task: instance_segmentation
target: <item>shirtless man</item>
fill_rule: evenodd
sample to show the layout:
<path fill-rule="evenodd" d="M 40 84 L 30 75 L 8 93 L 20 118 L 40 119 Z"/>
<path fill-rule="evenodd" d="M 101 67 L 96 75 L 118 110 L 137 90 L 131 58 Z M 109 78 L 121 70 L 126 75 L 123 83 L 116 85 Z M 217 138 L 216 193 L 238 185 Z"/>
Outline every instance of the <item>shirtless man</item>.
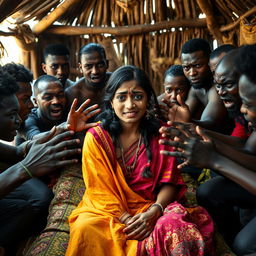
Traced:
<path fill-rule="evenodd" d="M 234 137 L 226 136 L 226 140 L 221 140 L 221 135 L 217 138 L 210 136 L 197 126 L 196 130 L 196 134 L 182 124 L 175 132 L 175 128 L 161 128 L 161 131 L 168 137 L 178 136 L 182 140 L 170 141 L 161 141 L 161 143 L 176 147 L 178 150 L 171 152 L 161 152 L 164 154 L 184 158 L 185 162 L 178 167 L 181 167 L 187 164 L 191 164 L 215 170 L 222 175 L 213 178 L 200 186 L 197 192 L 197 197 L 199 204 L 205 207 L 210 213 L 218 225 L 219 229 L 232 247 L 236 255 L 255 255 L 256 251 L 256 232 L 255 228 L 256 222 L 255 212 L 256 198 L 256 156 L 255 158 L 256 148 L 256 89 L 255 69 L 256 61 L 256 45 L 247 45 L 238 49 L 238 53 L 234 61 L 238 68 L 240 75 L 238 84 L 240 97 L 242 102 L 241 111 L 251 127 L 254 130 L 247 140 L 234 144 L 233 141 Z M 241 212 L 246 211 L 247 220 L 243 221 L 238 214 L 234 210 L 234 206 L 239 207 Z M 216 73 L 218 73 L 220 63 L 217 67 Z M 229 105 L 232 105 L 230 101 Z"/>
<path fill-rule="evenodd" d="M 222 102 L 216 92 L 215 88 L 213 84 L 213 79 L 211 71 L 209 65 L 209 58 L 211 51 L 209 43 L 203 39 L 197 38 L 187 41 L 182 47 L 181 56 L 181 60 L 185 76 L 188 78 L 192 87 L 189 93 L 188 98 L 186 102 L 189 108 L 192 121 L 206 128 L 213 129 L 218 129 L 221 123 L 226 115 L 226 110 Z M 200 119 L 196 120 L 199 113 L 200 115 Z"/>
<path fill-rule="evenodd" d="M 215 70 L 218 64 L 222 58 L 223 57 L 230 51 L 236 48 L 233 45 L 229 44 L 223 44 L 212 51 L 210 55 L 209 65 L 212 73 L 214 75 Z"/>
<path fill-rule="evenodd" d="M 70 72 L 70 59 L 69 61 L 70 54 L 68 49 L 64 45 L 60 44 L 52 44 L 47 46 L 46 46 L 44 50 L 44 61 L 42 64 L 42 69 L 47 75 L 51 75 L 57 77 L 61 82 L 65 90 L 66 87 L 67 88 L 73 84 L 74 82 L 68 79 Z"/>
<path fill-rule="evenodd" d="M 0 161 L 12 165 L 6 169 L 2 168 L 0 175 L 0 252 L 2 253 L 5 247 L 6 255 L 16 255 L 16 250 L 18 242 L 39 231 L 45 223 L 49 204 L 52 197 L 52 193 L 45 184 L 36 178 L 52 172 L 54 168 L 78 162 L 71 156 L 80 152 L 78 148 L 67 150 L 67 146 L 76 146 L 79 142 L 76 140 L 67 139 L 74 134 L 68 131 L 53 138 L 54 134 L 54 130 L 43 139 L 23 144 L 18 147 L 14 147 L 0 142 Z M 20 87 L 11 76 L 0 68 L 0 139 L 6 141 L 11 141 L 13 140 L 21 120 L 18 114 L 20 107 L 16 95 Z M 66 160 L 67 157 L 74 159 Z"/>
<path fill-rule="evenodd" d="M 84 77 L 79 80 L 72 86 L 66 89 L 65 92 L 67 103 L 68 108 L 70 107 L 74 99 L 77 98 L 79 107 L 86 99 L 91 99 L 91 105 L 96 104 L 100 105 L 103 98 L 106 84 L 110 75 L 107 71 L 108 67 L 108 61 L 106 58 L 105 50 L 101 45 L 93 43 L 89 43 L 81 48 L 79 53 L 80 59 L 79 67 Z"/>

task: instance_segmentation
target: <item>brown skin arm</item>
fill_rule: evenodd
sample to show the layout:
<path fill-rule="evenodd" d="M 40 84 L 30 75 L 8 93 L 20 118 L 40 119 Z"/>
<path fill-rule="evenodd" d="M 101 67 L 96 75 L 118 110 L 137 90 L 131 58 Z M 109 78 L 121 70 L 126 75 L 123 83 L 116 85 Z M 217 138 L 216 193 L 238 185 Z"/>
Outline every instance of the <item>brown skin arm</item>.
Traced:
<path fill-rule="evenodd" d="M 221 174 L 226 177 L 238 184 L 248 191 L 254 195 L 256 195 L 256 174 L 255 170 L 252 170 L 245 167 L 237 163 L 226 157 L 219 154 L 216 154 L 215 161 L 213 161 L 212 168 L 216 170 Z"/>
<path fill-rule="evenodd" d="M 77 147 L 73 149 L 67 149 L 71 146 L 75 146 L 80 142 L 74 139 L 70 139 L 74 133 L 72 132 L 65 132 L 53 137 L 55 131 L 53 130 L 45 138 L 38 140 L 34 140 L 28 152 L 26 157 L 21 161 L 24 166 L 26 166 L 29 171 L 33 177 L 40 177 L 48 174 L 60 167 L 66 166 L 66 165 L 78 162 L 73 156 L 81 152 Z M 20 163 L 17 163 L 6 170 L 0 174 L 0 199 L 6 195 L 11 191 L 31 177 Z"/>
<path fill-rule="evenodd" d="M 190 111 L 191 117 L 194 117 L 200 108 L 201 102 L 198 98 L 195 90 L 192 86 L 191 88 L 188 95 L 186 102 L 185 102 L 187 106 L 188 106 Z"/>
<path fill-rule="evenodd" d="M 150 208 L 145 212 L 141 213 L 140 213 L 128 219 L 129 220 L 124 223 L 127 223 L 126 226 L 123 231 L 127 234 L 127 239 L 130 240 L 143 240 L 148 237 L 153 230 L 158 219 L 162 214 L 162 213 L 159 207 L 155 206 L 154 206 Z M 156 204 L 157 203 L 161 204 L 164 208 L 169 204 L 175 200 L 176 192 L 176 188 L 174 185 L 168 184 L 164 184 L 161 188 L 157 196 Z"/>
<path fill-rule="evenodd" d="M 24 153 L 23 148 L 25 145 L 25 143 L 23 143 L 17 147 L 2 143 L 0 143 L 0 149 L 1 153 L 0 156 L 0 160 L 1 162 L 10 163 L 15 163 L 22 159 L 22 157 Z"/>
<path fill-rule="evenodd" d="M 166 151 L 161 151 L 161 154 L 178 157 L 184 158 L 186 162 L 184 162 L 177 167 L 181 168 L 189 164 L 200 167 L 206 168 L 210 168 L 215 170 L 224 176 L 235 182 L 256 196 L 256 166 L 255 168 L 256 161 L 256 157 L 252 155 L 246 155 L 242 152 L 235 151 L 235 149 L 231 152 L 235 157 L 236 161 L 229 158 L 218 152 L 217 146 L 213 143 L 213 141 L 201 131 L 199 127 L 197 127 L 197 131 L 203 140 L 199 140 L 196 138 L 191 137 L 191 133 L 184 141 L 184 135 L 180 141 L 175 141 L 168 139 L 168 135 L 166 132 L 165 135 L 166 139 L 160 141 L 160 143 L 172 146 L 176 149 L 172 152 Z M 232 150 L 231 146 L 229 150 Z M 252 161 L 249 163 L 247 162 Z"/>
<path fill-rule="evenodd" d="M 221 121 L 225 118 L 227 111 L 225 107 L 219 97 L 214 87 L 212 87 L 209 91 L 208 102 L 201 116 L 201 120 L 193 120 L 194 123 L 208 129 L 214 129 L 218 128 L 219 125 L 221 125 Z"/>
<path fill-rule="evenodd" d="M 217 144 L 217 141 L 219 141 L 229 145 L 238 149 L 240 149 L 244 148 L 246 141 L 246 139 L 244 139 L 237 137 L 226 135 L 220 133 L 205 129 L 204 132 L 207 135 L 213 139 Z"/>

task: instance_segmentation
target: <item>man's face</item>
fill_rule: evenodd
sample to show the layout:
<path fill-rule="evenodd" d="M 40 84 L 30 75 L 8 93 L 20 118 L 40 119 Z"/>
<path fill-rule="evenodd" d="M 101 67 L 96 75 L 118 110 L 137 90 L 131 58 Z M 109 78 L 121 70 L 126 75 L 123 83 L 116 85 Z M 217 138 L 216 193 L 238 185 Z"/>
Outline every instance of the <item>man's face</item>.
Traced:
<path fill-rule="evenodd" d="M 48 55 L 45 61 L 45 63 L 42 63 L 42 68 L 44 72 L 48 75 L 50 75 L 54 76 L 60 80 L 63 86 L 65 86 L 66 80 L 68 79 L 70 72 L 69 56 L 67 55 L 62 56 L 52 55 Z"/>
<path fill-rule="evenodd" d="M 210 58 L 209 63 L 210 69 L 213 75 L 214 75 L 216 68 L 221 59 L 226 55 L 226 52 L 222 52 L 220 55 L 212 58 Z"/>
<path fill-rule="evenodd" d="M 106 76 L 106 72 L 108 68 L 108 61 L 102 56 L 97 52 L 95 50 L 95 52 L 84 54 L 81 57 L 81 63 L 79 63 L 79 67 L 85 78 L 91 86 L 92 85 L 99 85 L 103 83 L 105 83 Z"/>
<path fill-rule="evenodd" d="M 11 95 L 2 99 L 0 106 L 0 139 L 7 141 L 12 141 L 16 135 L 19 128 L 21 119 L 20 118 L 18 114 L 19 108 L 19 104 L 16 96 L 15 95 Z"/>
<path fill-rule="evenodd" d="M 256 83 L 250 81 L 246 75 L 242 75 L 239 80 L 239 94 L 241 98 L 242 102 L 241 111 L 244 115 L 245 118 L 254 129 L 256 128 Z"/>
<path fill-rule="evenodd" d="M 178 104 L 177 97 L 177 95 L 181 95 L 180 96 L 183 101 L 185 101 L 189 90 L 189 85 L 187 79 L 183 76 L 177 76 L 167 75 L 165 78 L 164 84 L 165 90 L 165 98 L 169 100 L 171 103 L 175 103 Z"/>
<path fill-rule="evenodd" d="M 33 107 L 33 104 L 31 100 L 32 92 L 31 86 L 30 83 L 26 82 L 18 82 L 19 88 L 20 88 L 18 92 L 16 94 L 20 106 L 19 115 L 23 123 L 26 120 Z"/>
<path fill-rule="evenodd" d="M 205 55 L 203 51 L 195 51 L 197 52 L 189 53 L 182 53 L 181 58 L 183 69 L 185 75 L 188 79 L 193 87 L 193 88 L 198 89 L 203 88 L 207 85 L 204 84 L 212 78 L 211 72 L 208 63 L 209 59 Z"/>
<path fill-rule="evenodd" d="M 58 82 L 46 82 L 42 81 L 38 86 L 37 92 L 36 93 L 35 102 L 39 110 L 41 117 L 48 121 L 57 121 L 61 120 L 64 114 L 65 106 L 66 102 L 64 92 L 63 86 Z"/>
<path fill-rule="evenodd" d="M 241 100 L 238 93 L 238 83 L 239 75 L 235 70 L 234 66 L 236 66 L 230 61 L 226 61 L 224 60 L 218 65 L 216 70 L 215 71 L 214 79 L 215 87 L 217 92 L 224 104 L 226 108 L 231 115 L 233 117 L 240 113 L 241 101 Z"/>

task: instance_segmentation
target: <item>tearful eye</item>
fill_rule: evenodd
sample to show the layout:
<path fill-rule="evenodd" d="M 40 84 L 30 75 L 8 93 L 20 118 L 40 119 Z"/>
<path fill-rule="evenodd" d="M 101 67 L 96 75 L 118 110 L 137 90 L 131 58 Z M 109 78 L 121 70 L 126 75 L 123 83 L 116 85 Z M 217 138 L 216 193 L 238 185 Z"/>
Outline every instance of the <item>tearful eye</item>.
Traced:
<path fill-rule="evenodd" d="M 141 100 L 143 97 L 144 96 L 140 94 L 136 94 L 134 97 L 135 100 Z"/>
<path fill-rule="evenodd" d="M 123 95 L 119 95 L 116 97 L 120 102 L 125 100 L 126 98 L 127 97 Z"/>

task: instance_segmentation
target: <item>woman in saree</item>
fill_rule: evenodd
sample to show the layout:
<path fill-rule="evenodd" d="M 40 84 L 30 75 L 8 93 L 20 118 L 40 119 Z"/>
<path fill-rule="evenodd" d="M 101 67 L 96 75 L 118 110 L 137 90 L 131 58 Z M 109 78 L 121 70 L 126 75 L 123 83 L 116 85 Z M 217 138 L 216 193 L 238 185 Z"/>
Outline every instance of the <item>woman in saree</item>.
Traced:
<path fill-rule="evenodd" d="M 97 126 L 87 131 L 83 147 L 82 164 L 83 174 L 86 190 L 81 202 L 69 217 L 70 231 L 70 239 L 66 255 L 79 256 L 85 255 L 132 256 L 153 255 L 157 256 L 174 255 L 191 256 L 213 255 L 212 243 L 213 225 L 211 218 L 203 208 L 199 207 L 187 209 L 179 203 L 184 194 L 186 187 L 176 166 L 175 158 L 161 155 L 159 150 L 164 150 L 169 146 L 159 144 L 160 135 L 159 130 L 161 124 L 156 115 L 152 114 L 157 104 L 157 100 L 150 82 L 144 71 L 134 66 L 122 66 L 113 73 L 108 82 L 102 112 L 99 117 L 101 121 Z"/>

